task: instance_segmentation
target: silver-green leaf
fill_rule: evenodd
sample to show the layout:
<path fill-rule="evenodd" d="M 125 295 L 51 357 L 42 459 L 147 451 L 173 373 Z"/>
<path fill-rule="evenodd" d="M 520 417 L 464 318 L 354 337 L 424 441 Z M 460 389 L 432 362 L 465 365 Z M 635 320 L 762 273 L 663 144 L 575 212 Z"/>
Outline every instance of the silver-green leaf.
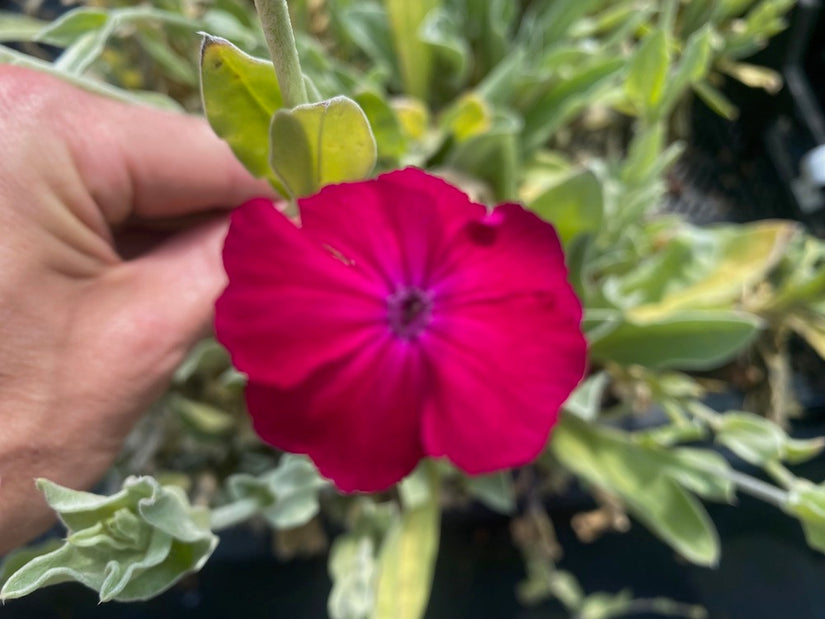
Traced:
<path fill-rule="evenodd" d="M 58 548 L 32 559 L 9 576 L 0 592 L 2 600 L 25 596 L 42 587 L 68 581 L 77 581 L 97 591 L 102 602 L 111 600 L 132 601 L 149 599 L 166 590 L 184 575 L 200 569 L 217 545 L 218 539 L 210 530 L 207 509 L 191 506 L 182 490 L 173 486 L 162 486 L 152 477 L 133 477 L 126 480 L 121 491 L 108 497 L 72 490 L 42 479 L 37 481 L 48 502 L 69 530 L 65 542 Z"/>

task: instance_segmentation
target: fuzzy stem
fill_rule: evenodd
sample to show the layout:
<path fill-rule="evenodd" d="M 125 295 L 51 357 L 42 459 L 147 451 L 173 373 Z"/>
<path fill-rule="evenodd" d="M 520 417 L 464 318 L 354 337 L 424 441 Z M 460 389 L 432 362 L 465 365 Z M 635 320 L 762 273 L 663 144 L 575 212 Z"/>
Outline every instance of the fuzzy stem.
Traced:
<path fill-rule="evenodd" d="M 792 489 L 796 484 L 796 478 L 783 464 L 777 461 L 771 461 L 764 466 L 764 470 L 780 485 L 786 489 Z"/>
<path fill-rule="evenodd" d="M 286 0 L 255 0 L 255 5 L 262 25 L 282 94 L 285 106 L 291 108 L 309 101 L 291 24 Z"/>
<path fill-rule="evenodd" d="M 256 515 L 260 508 L 260 504 L 257 499 L 247 498 L 221 506 L 212 510 L 210 518 L 210 526 L 213 531 L 218 531 L 223 530 L 244 522 Z"/>
<path fill-rule="evenodd" d="M 784 510 L 788 504 L 789 498 L 788 493 L 768 483 L 748 475 L 735 471 L 729 471 L 726 475 L 736 486 L 740 490 L 744 492 Z"/>

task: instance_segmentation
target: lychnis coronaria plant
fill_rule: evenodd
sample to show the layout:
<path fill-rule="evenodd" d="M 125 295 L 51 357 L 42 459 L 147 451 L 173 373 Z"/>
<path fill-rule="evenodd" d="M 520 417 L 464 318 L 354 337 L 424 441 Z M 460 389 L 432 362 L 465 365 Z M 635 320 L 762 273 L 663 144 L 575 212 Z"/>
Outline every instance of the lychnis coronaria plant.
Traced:
<path fill-rule="evenodd" d="M 525 464 L 535 458 L 546 443 L 560 407 L 585 373 L 586 344 L 580 328 L 581 306 L 567 280 L 563 254 L 554 228 L 516 204 L 502 204 L 492 210 L 476 203 L 446 181 L 411 167 L 369 180 L 327 186 L 314 196 L 299 199 L 300 223 L 289 220 L 270 199 L 255 199 L 234 211 L 223 255 L 229 283 L 216 305 L 217 338 L 228 348 L 237 367 L 248 375 L 247 402 L 256 430 L 264 440 L 286 451 L 308 454 L 322 472 L 343 491 L 379 491 L 401 480 L 425 456 L 444 457 L 467 473 L 478 474 Z"/>

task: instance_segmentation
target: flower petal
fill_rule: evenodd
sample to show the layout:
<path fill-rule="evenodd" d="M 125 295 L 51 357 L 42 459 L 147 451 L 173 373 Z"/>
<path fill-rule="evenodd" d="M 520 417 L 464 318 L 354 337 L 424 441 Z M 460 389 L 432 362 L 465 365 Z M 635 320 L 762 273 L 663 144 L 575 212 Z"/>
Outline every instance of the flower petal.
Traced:
<path fill-rule="evenodd" d="M 420 421 L 428 380 L 428 371 L 422 352 L 413 344 L 386 339 L 382 342 L 368 347 L 339 362 L 326 366 L 294 389 L 279 389 L 251 382 L 247 387 L 247 403 L 256 431 L 263 440 L 286 451 L 309 454 L 324 476 L 333 480 L 337 487 L 346 492 L 371 492 L 385 490 L 411 472 L 422 456 Z"/>
<path fill-rule="evenodd" d="M 472 203 L 465 194 L 440 179 L 413 167 L 379 176 L 375 181 L 328 186 L 315 195 L 299 200 L 303 231 L 321 244 L 327 244 L 386 283 L 391 293 L 401 284 L 425 288 L 430 285 L 430 275 L 436 268 L 445 250 L 444 239 L 452 235 L 468 223 L 483 216 L 485 212 L 484 206 Z"/>
<path fill-rule="evenodd" d="M 556 290 L 568 286 L 563 251 L 554 228 L 517 204 L 502 204 L 490 213 L 465 225 L 449 240 L 450 252 L 443 259 L 435 276 L 438 282 L 436 290 L 442 304 L 459 304 L 500 298 L 508 295 Z"/>
<path fill-rule="evenodd" d="M 525 464 L 533 460 L 545 445 L 550 431 L 557 419 L 559 409 L 583 376 L 586 363 L 586 344 L 580 328 L 581 307 L 568 286 L 555 294 L 542 293 L 501 298 L 495 301 L 465 305 L 434 320 L 426 342 L 426 351 L 434 361 L 433 400 L 423 419 L 423 442 L 428 456 L 445 456 L 460 468 L 473 475 Z"/>
<path fill-rule="evenodd" d="M 256 199 L 245 204 L 233 212 L 223 254 L 229 284 L 216 303 L 216 332 L 218 339 L 231 353 L 234 365 L 254 381 L 289 388 L 325 364 L 340 358 L 365 345 L 386 330 L 386 306 L 381 289 L 357 269 L 344 263 L 306 237 L 266 199 Z"/>

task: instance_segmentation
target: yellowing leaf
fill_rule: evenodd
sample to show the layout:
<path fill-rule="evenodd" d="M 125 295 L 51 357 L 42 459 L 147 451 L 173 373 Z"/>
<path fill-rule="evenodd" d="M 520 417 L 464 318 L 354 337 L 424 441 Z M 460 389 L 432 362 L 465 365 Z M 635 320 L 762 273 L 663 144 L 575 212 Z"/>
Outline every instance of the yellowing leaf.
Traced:
<path fill-rule="evenodd" d="M 249 56 L 224 39 L 205 35 L 201 52 L 201 78 L 203 103 L 206 116 L 215 133 L 227 142 L 235 155 L 253 175 L 265 178 L 283 194 L 283 187 L 269 165 L 269 142 L 267 138 L 272 117 L 275 111 L 283 105 L 283 101 L 274 69 L 271 62 Z"/>
<path fill-rule="evenodd" d="M 492 122 L 492 113 L 487 103 L 476 94 L 470 93 L 461 97 L 446 111 L 442 120 L 442 125 L 455 136 L 456 140 L 460 142 L 489 130 Z"/>
<path fill-rule="evenodd" d="M 437 496 L 432 494 L 429 501 L 405 512 L 391 527 L 386 535 L 380 554 L 375 604 L 372 619 L 420 619 L 424 615 L 429 597 L 439 540 L 440 511 Z"/>
<path fill-rule="evenodd" d="M 821 358 L 825 359 L 825 317 L 815 316 L 806 316 L 806 317 L 794 315 L 788 321 L 789 326 L 806 340 L 811 347 L 818 353 Z"/>
<path fill-rule="evenodd" d="M 312 194 L 326 184 L 364 179 L 373 169 L 376 159 L 376 144 L 367 118 L 357 103 L 346 97 L 340 96 L 317 103 L 300 105 L 290 110 L 282 109 L 275 112 L 270 130 L 270 163 L 292 196 L 297 197 Z"/>
<path fill-rule="evenodd" d="M 626 433 L 599 427 L 567 413 L 555 429 L 550 445 L 553 453 L 564 466 L 587 482 L 620 496 L 634 516 L 643 522 L 655 533 L 686 558 L 697 564 L 711 566 L 717 563 L 719 555 L 719 543 L 716 531 L 701 503 L 683 488 L 706 491 L 710 494 L 722 493 L 721 488 L 700 488 L 693 479 L 678 479 L 672 474 L 687 466 L 687 460 L 676 462 L 667 450 L 643 447 L 634 443 Z M 705 473 L 713 475 L 713 467 L 709 466 Z"/>
<path fill-rule="evenodd" d="M 769 68 L 742 62 L 727 62 L 721 64 L 721 69 L 744 84 L 753 88 L 761 88 L 771 94 L 776 94 L 782 87 L 783 82 L 781 74 L 774 70 Z"/>
<path fill-rule="evenodd" d="M 784 250 L 798 230 L 796 224 L 780 221 L 766 221 L 716 230 L 714 242 L 717 254 L 712 260 L 710 269 L 703 277 L 684 287 L 670 291 L 658 301 L 627 310 L 628 318 L 638 323 L 655 322 L 679 310 L 691 308 L 707 308 L 724 306 L 736 300 L 749 288 L 760 281 L 781 257 Z"/>
<path fill-rule="evenodd" d="M 415 140 L 420 140 L 424 138 L 429 127 L 430 121 L 429 111 L 424 103 L 417 99 L 405 97 L 393 99 L 391 104 L 398 118 L 402 130 L 406 137 Z"/>

